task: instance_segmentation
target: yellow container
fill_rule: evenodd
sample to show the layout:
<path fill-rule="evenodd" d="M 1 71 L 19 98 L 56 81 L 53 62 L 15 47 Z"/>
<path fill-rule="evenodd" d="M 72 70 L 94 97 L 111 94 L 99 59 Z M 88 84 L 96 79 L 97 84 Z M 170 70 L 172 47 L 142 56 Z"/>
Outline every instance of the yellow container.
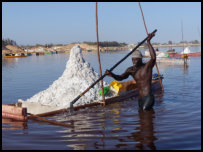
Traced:
<path fill-rule="evenodd" d="M 115 80 L 111 82 L 109 86 L 112 86 L 117 92 L 118 95 L 122 87 L 122 84 Z"/>
<path fill-rule="evenodd" d="M 188 59 L 188 55 L 187 54 L 183 54 L 182 56 L 181 54 L 181 58 L 183 58 Z"/>

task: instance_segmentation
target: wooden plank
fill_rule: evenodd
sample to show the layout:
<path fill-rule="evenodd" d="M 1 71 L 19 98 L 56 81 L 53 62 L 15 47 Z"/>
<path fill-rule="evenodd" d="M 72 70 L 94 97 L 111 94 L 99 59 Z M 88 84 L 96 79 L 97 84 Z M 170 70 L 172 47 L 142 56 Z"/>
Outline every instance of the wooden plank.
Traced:
<path fill-rule="evenodd" d="M 19 115 L 17 115 L 9 113 L 2 112 L 2 118 L 12 119 L 20 121 L 27 121 L 28 117 L 27 119 L 27 116 Z"/>
<path fill-rule="evenodd" d="M 2 111 L 3 113 L 7 113 L 21 116 L 26 116 L 27 110 L 26 108 L 18 107 L 10 105 L 4 105 L 3 103 L 2 107 Z"/>

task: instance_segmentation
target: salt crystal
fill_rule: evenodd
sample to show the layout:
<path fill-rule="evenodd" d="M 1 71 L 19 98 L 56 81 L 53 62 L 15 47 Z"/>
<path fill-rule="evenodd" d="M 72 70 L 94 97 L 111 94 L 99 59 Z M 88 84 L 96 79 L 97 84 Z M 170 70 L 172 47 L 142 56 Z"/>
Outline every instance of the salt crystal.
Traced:
<path fill-rule="evenodd" d="M 187 47 L 184 49 L 185 50 L 180 53 L 182 54 L 186 54 L 191 53 L 191 52 L 189 48 L 190 47 Z"/>

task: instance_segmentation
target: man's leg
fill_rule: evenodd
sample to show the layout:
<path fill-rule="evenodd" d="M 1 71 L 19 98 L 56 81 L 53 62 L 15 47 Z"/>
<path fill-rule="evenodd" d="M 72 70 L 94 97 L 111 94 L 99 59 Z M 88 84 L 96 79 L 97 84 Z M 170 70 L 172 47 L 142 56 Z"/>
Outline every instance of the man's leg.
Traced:
<path fill-rule="evenodd" d="M 152 108 L 154 104 L 154 96 L 153 95 L 150 95 L 146 96 L 142 98 L 141 98 L 138 100 L 139 104 L 139 108 L 143 110 L 148 110 L 152 109 Z"/>

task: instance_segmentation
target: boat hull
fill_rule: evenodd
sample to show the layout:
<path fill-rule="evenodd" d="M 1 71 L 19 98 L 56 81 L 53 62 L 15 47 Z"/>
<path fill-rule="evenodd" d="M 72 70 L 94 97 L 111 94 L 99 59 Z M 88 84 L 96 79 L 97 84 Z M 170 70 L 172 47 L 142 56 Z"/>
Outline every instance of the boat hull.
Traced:
<path fill-rule="evenodd" d="M 4 56 L 4 58 L 18 58 L 27 57 L 27 55 L 25 56 Z"/>
<path fill-rule="evenodd" d="M 184 54 L 177 53 L 168 53 L 170 58 L 179 58 Z M 188 53 L 186 54 L 190 57 L 196 57 L 201 56 L 201 52 L 194 52 L 192 53 Z"/>
<path fill-rule="evenodd" d="M 27 111 L 30 109 L 24 108 L 22 107 L 22 103 L 17 102 L 17 103 L 9 105 L 2 105 L 2 118 L 6 118 L 23 121 L 27 121 L 30 118 L 32 118 L 32 116 L 27 116 Z M 121 91 L 120 94 L 113 97 L 109 98 L 105 100 L 105 104 L 107 105 L 118 102 L 121 102 L 127 99 L 138 96 L 138 90 L 136 86 L 136 84 L 134 80 L 130 80 L 132 81 L 121 82 L 121 83 L 123 86 Z M 69 111 L 69 108 L 65 108 L 63 109 L 55 110 L 47 112 L 36 114 L 38 116 L 49 116 L 57 114 L 62 113 Z M 102 101 L 94 101 L 93 103 L 77 106 L 75 106 L 74 109 L 75 111 L 81 109 L 89 107 L 97 106 L 102 104 Z M 161 86 L 159 80 L 152 80 L 152 92 L 154 92 L 160 90 L 161 90 Z"/>

